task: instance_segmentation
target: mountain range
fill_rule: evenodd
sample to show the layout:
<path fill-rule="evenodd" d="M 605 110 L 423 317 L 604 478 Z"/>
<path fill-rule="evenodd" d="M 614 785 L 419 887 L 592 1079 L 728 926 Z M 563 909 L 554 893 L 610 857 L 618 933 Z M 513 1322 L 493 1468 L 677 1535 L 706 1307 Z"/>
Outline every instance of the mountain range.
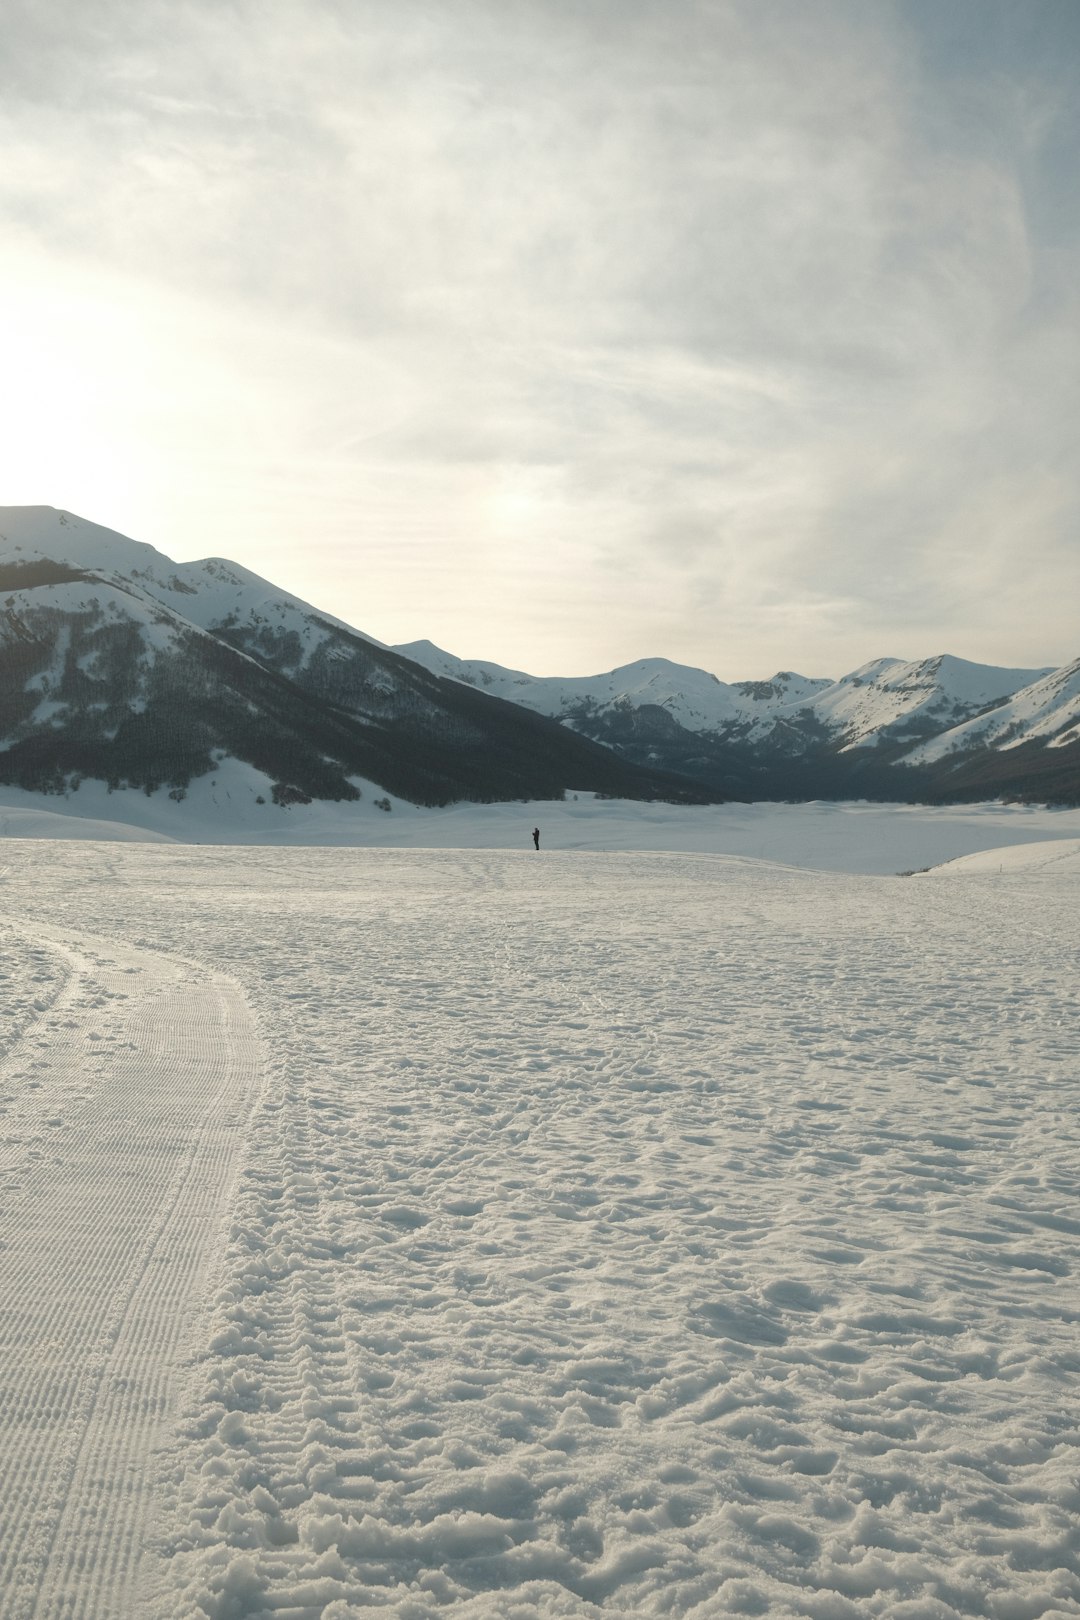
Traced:
<path fill-rule="evenodd" d="M 615 796 L 703 802 L 729 798 L 874 798 L 932 802 L 997 797 L 1080 803 L 1080 659 L 1059 669 L 998 669 L 943 655 L 916 662 L 881 657 L 836 680 L 783 672 L 766 681 L 723 682 L 703 670 L 649 658 L 591 678 L 539 677 L 447 653 L 424 640 L 392 648 L 224 558 L 177 564 L 147 545 L 51 507 L 0 508 L 0 780 L 38 792 L 70 792 L 85 778 L 182 799 L 190 782 L 234 758 L 263 776 L 267 803 L 357 798 L 361 779 L 415 803 L 557 797 L 576 788 Z"/>
<path fill-rule="evenodd" d="M 1059 668 L 1004 668 L 977 664 L 946 654 L 917 661 L 878 657 L 839 679 L 811 678 L 784 670 L 768 680 L 725 683 L 708 672 L 660 659 L 644 659 L 599 676 L 574 679 L 540 678 L 483 661 L 460 659 L 423 640 L 396 649 L 427 668 L 552 717 L 636 760 L 722 785 L 731 796 L 750 798 L 872 797 L 916 801 L 964 800 L 998 795 L 1066 802 L 1080 801 L 1080 659 Z"/>
<path fill-rule="evenodd" d="M 572 787 L 628 798 L 707 800 L 717 794 L 703 785 L 635 764 L 555 721 L 438 675 L 233 563 L 217 558 L 177 565 L 153 548 L 51 507 L 0 508 L 0 780 L 37 792 L 69 792 L 85 777 L 182 798 L 191 781 L 236 758 L 264 775 L 267 803 L 356 799 L 361 778 L 414 803 L 557 798 Z"/>

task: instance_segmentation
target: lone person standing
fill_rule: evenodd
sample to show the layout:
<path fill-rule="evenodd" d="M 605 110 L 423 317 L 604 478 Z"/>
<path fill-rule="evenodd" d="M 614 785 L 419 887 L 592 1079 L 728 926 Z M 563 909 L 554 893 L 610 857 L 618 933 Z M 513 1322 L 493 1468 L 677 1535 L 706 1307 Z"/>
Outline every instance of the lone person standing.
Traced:
<path fill-rule="evenodd" d="M 534 827 L 532 835 L 535 849 L 539 850 L 540 831 L 538 827 Z"/>

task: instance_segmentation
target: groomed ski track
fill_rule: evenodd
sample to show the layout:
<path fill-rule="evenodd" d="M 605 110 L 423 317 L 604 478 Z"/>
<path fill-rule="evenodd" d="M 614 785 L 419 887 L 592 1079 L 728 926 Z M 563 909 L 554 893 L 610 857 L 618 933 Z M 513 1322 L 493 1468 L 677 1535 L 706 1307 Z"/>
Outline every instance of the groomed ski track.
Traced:
<path fill-rule="evenodd" d="M 242 994 L 230 978 L 154 951 L 36 927 L 31 939 L 8 926 L 4 954 L 30 958 L 33 1000 L 9 1007 L 0 1063 L 0 1423 L 0 1613 L 8 1620 L 129 1620 L 154 1577 L 145 1557 L 152 1540 L 162 1449 L 175 1432 L 186 1356 L 205 1342 L 208 1291 L 224 1246 L 224 1221 L 260 1070 L 257 1039 Z"/>

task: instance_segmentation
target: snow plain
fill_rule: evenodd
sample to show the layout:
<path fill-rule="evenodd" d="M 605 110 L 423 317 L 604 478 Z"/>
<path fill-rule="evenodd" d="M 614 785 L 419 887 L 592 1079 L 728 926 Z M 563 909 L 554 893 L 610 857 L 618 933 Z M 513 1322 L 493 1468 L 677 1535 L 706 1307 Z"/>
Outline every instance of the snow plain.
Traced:
<path fill-rule="evenodd" d="M 733 853 L 662 847 L 664 811 L 571 803 L 561 824 L 551 807 L 492 807 L 443 823 L 525 843 L 535 815 L 551 848 L 235 847 L 9 836 L 36 812 L 12 805 L 0 853 L 0 1222 L 0 1612 L 5 1620 L 313 1620 L 777 1615 L 825 1620 L 1080 1616 L 1077 955 L 1080 942 L 1080 828 L 1075 811 L 893 812 L 906 832 L 882 854 L 885 817 L 778 806 L 752 823 L 760 845 Z M 959 862 L 909 879 L 880 873 L 936 857 Z M 556 848 L 559 825 L 593 840 L 594 848 Z M 689 838 L 683 812 L 666 811 L 669 841 Z M 370 823 L 404 839 L 399 809 Z"/>
<path fill-rule="evenodd" d="M 104 784 L 85 781 L 76 793 L 43 796 L 0 785 L 0 837 L 177 842 L 195 844 L 531 850 L 531 828 L 539 823 L 544 851 L 604 853 L 646 851 L 736 855 L 814 869 L 892 875 L 936 865 L 967 854 L 1009 845 L 1080 837 L 1080 809 L 989 803 L 942 808 L 865 802 L 800 804 L 763 803 L 692 806 L 605 800 L 590 792 L 570 793 L 561 801 L 478 805 L 464 802 L 435 810 L 393 798 L 372 782 L 353 779 L 361 796 L 356 802 L 273 805 L 269 779 L 248 765 L 228 759 L 211 776 L 193 780 L 180 804 L 166 792 L 108 791 Z"/>

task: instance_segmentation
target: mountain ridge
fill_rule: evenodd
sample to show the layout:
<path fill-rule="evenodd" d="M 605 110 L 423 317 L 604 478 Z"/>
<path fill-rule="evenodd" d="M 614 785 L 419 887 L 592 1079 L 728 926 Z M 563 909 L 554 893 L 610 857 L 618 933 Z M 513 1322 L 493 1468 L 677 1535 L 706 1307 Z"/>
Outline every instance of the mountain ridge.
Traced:
<path fill-rule="evenodd" d="M 369 637 L 223 558 L 177 565 L 155 549 L 54 508 L 0 510 L 0 779 L 41 791 L 61 791 L 85 777 L 182 796 L 189 782 L 233 756 L 265 774 L 267 800 L 282 804 L 302 798 L 356 799 L 361 778 L 419 804 L 461 799 L 561 797 L 570 787 L 636 797 L 706 800 L 716 792 L 647 767 L 641 768 L 548 719 L 443 680 Z"/>
<path fill-rule="evenodd" d="M 942 653 L 924 659 L 875 658 L 837 679 L 782 670 L 766 681 L 725 682 L 709 672 L 659 657 L 640 659 L 593 677 L 537 677 L 484 660 L 462 660 L 424 639 L 393 648 L 219 555 L 180 564 L 148 545 L 56 508 L 0 508 L 0 778 L 47 791 L 84 776 L 182 794 L 187 782 L 231 755 L 265 773 L 269 796 L 355 797 L 361 778 L 415 802 L 557 796 L 571 787 L 629 797 L 872 798 L 930 802 L 1005 794 L 1080 803 L 1080 659 L 1055 670 L 990 667 Z"/>
<path fill-rule="evenodd" d="M 1080 664 L 1058 670 L 981 665 L 946 653 L 916 660 L 881 656 L 834 680 L 782 671 L 769 680 L 726 683 L 706 671 L 664 659 L 645 659 L 590 677 L 534 677 L 481 660 L 464 660 L 422 640 L 397 649 L 448 677 L 483 686 L 626 752 L 628 756 L 717 781 L 722 775 L 734 791 L 749 796 L 840 796 L 856 794 L 936 797 L 964 789 L 964 773 L 950 784 L 951 767 L 970 765 L 969 755 L 1008 731 L 1010 747 L 1043 742 L 1059 748 L 1080 734 L 1069 729 L 1080 723 Z M 1062 777 L 1065 793 L 1080 792 L 1080 771 L 1073 782 L 1069 767 Z M 1037 712 L 1038 724 L 1024 718 Z"/>
<path fill-rule="evenodd" d="M 765 681 L 725 682 L 710 672 L 662 658 L 642 659 L 590 677 L 535 677 L 482 660 L 462 660 L 426 640 L 399 645 L 394 649 L 438 673 L 503 694 L 515 690 L 517 702 L 552 715 L 570 717 L 584 699 L 598 710 L 628 702 L 638 707 L 648 702 L 667 709 L 688 730 L 721 731 L 725 724 L 758 723 L 773 716 L 795 714 L 808 707 L 823 713 L 838 714 L 844 746 L 856 746 L 928 706 L 936 710 L 935 719 L 959 710 L 995 704 L 1053 672 L 1047 667 L 1015 669 L 981 665 L 944 653 L 912 662 L 893 657 L 874 659 L 838 679 L 804 676 L 784 670 Z M 868 689 L 878 697 L 877 714 L 871 711 L 863 690 Z M 934 680 L 944 670 L 948 674 L 945 683 Z"/>

